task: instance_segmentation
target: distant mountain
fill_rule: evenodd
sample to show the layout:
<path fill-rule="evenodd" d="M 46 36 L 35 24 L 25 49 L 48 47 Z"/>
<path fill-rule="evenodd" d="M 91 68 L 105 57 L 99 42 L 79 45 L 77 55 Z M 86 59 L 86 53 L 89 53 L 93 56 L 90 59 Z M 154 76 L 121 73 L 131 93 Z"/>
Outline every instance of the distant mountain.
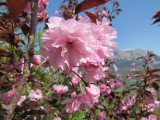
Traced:
<path fill-rule="evenodd" d="M 130 73 L 131 65 L 132 63 L 136 63 L 136 66 L 134 66 L 138 69 L 142 69 L 142 67 L 141 60 L 135 60 L 139 57 L 144 56 L 144 58 L 147 54 L 147 51 L 145 51 L 141 49 L 134 49 L 122 50 L 117 48 L 115 51 L 113 60 L 118 63 L 117 64 L 117 65 L 119 69 L 119 73 L 124 74 L 122 75 L 126 75 Z M 150 65 L 152 65 L 160 68 L 160 56 L 156 56 L 155 58 L 155 62 Z"/>
<path fill-rule="evenodd" d="M 126 76 L 130 74 L 132 74 L 130 70 L 131 68 L 131 64 L 133 63 L 137 64 L 135 66 L 136 69 L 143 70 L 143 65 L 142 67 L 143 63 L 142 65 L 141 60 L 135 60 L 139 57 L 144 56 L 144 58 L 147 54 L 147 51 L 146 51 L 139 49 L 132 49 L 126 50 L 116 49 L 114 55 L 115 53 L 113 60 L 114 61 L 118 63 L 116 64 L 119 70 L 118 69 L 118 73 L 122 75 L 122 76 Z M 150 64 L 153 66 L 155 67 L 153 68 L 160 68 L 160 56 L 155 56 L 157 57 L 153 57 L 155 58 L 155 62 Z M 123 86 L 128 86 L 134 83 L 135 83 L 136 79 L 129 79 L 131 80 L 125 79 L 125 83 L 127 83 Z"/>

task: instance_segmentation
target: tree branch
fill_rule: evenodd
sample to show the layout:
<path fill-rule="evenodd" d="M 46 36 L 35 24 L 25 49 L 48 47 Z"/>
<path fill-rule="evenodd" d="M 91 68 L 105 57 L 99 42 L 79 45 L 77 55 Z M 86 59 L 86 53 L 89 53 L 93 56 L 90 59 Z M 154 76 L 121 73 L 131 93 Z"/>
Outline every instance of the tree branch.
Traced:
<path fill-rule="evenodd" d="M 36 29 L 37 23 L 37 14 L 38 4 L 38 0 L 31 0 L 31 24 L 29 36 L 28 41 L 27 51 L 28 52 L 24 53 L 24 63 L 23 74 L 21 79 L 18 84 L 18 89 L 17 87 L 16 92 L 9 105 L 7 109 L 7 115 L 5 117 L 6 120 L 11 120 L 13 112 L 14 111 L 16 106 L 19 99 L 22 94 L 24 86 L 25 85 L 27 80 L 30 75 L 30 62 L 33 56 L 34 52 L 34 42 Z"/>

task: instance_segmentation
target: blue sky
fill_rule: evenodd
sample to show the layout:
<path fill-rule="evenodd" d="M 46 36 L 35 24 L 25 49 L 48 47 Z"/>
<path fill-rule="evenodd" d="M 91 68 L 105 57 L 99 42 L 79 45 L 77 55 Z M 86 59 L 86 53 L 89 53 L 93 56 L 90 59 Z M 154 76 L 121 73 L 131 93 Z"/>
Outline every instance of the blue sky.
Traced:
<path fill-rule="evenodd" d="M 112 23 L 113 25 L 116 29 L 118 33 L 118 36 L 116 40 L 114 41 L 118 43 L 118 48 L 123 49 L 137 49 L 139 48 L 145 50 L 150 50 L 155 52 L 155 53 L 160 55 L 160 26 L 158 26 L 158 24 L 151 25 L 155 21 L 151 19 L 152 17 L 155 13 L 154 11 L 156 10 L 160 10 L 160 0 L 118 0 L 119 4 L 120 2 L 120 7 L 122 10 L 122 11 L 119 16 L 116 17 L 116 19 L 114 19 Z M 60 10 L 58 9 L 63 0 L 50 0 L 50 3 L 47 10 L 49 11 L 49 16 L 54 16 L 55 14 L 54 15 L 55 10 Z"/>

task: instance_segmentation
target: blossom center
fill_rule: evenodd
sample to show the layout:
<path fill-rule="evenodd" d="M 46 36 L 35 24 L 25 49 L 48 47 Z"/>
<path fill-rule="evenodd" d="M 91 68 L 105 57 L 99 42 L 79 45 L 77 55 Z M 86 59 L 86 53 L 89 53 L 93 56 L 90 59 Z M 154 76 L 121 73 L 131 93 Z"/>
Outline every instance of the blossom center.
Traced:
<path fill-rule="evenodd" d="M 73 46 L 73 42 L 67 42 L 67 46 L 68 48 L 72 48 Z"/>

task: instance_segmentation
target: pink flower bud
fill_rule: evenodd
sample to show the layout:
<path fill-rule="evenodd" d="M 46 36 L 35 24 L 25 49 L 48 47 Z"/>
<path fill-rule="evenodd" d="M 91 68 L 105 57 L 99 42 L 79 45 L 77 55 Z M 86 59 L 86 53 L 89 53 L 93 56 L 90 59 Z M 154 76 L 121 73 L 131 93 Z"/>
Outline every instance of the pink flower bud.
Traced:
<path fill-rule="evenodd" d="M 61 118 L 59 117 L 57 117 L 52 120 L 61 120 Z"/>
<path fill-rule="evenodd" d="M 148 57 L 145 57 L 146 62 L 148 59 Z"/>
<path fill-rule="evenodd" d="M 107 16 L 107 14 L 105 10 L 102 11 L 102 12 L 104 16 Z"/>
<path fill-rule="evenodd" d="M 133 63 L 132 62 L 131 67 L 135 67 L 135 63 Z"/>
<path fill-rule="evenodd" d="M 114 81 L 113 79 L 110 79 L 109 82 L 110 87 L 113 88 L 114 88 L 114 84 L 115 86 Z"/>
<path fill-rule="evenodd" d="M 104 120 L 104 116 L 103 112 L 101 112 L 98 117 L 98 120 Z"/>
<path fill-rule="evenodd" d="M 89 98 L 90 97 L 91 98 L 93 103 L 98 102 L 98 99 L 100 95 L 100 89 L 96 86 L 92 84 L 89 84 L 87 88 L 86 86 L 86 92 Z"/>
<path fill-rule="evenodd" d="M 150 60 L 151 62 L 155 62 L 154 58 L 150 58 L 152 59 Z"/>
<path fill-rule="evenodd" d="M 57 17 L 59 13 L 56 9 L 55 14 Z"/>
<path fill-rule="evenodd" d="M 118 70 L 118 67 L 115 65 L 113 65 L 115 72 L 119 71 Z"/>
<path fill-rule="evenodd" d="M 23 71 L 24 63 L 24 58 L 22 58 L 14 65 L 16 65 L 16 69 L 20 71 L 21 73 Z"/>
<path fill-rule="evenodd" d="M 41 55 L 34 55 L 32 59 L 32 63 L 36 65 L 42 64 L 41 63 Z"/>
<path fill-rule="evenodd" d="M 40 84 L 44 86 L 44 82 L 40 82 Z"/>

